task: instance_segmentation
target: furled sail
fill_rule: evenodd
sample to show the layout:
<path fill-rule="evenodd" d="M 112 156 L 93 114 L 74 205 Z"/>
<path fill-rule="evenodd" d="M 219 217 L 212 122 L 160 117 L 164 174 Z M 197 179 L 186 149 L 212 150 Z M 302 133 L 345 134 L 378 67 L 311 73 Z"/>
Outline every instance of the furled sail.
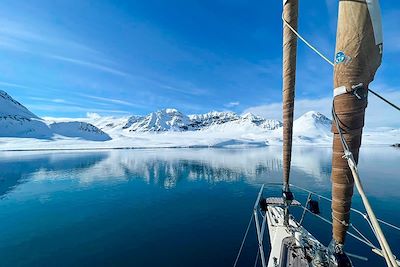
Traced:
<path fill-rule="evenodd" d="M 337 120 L 340 129 L 333 123 L 332 130 L 334 134 L 333 145 L 332 172 L 332 197 L 333 239 L 339 244 L 344 244 L 350 217 L 350 209 L 353 192 L 354 180 L 347 161 L 344 156 L 343 140 L 347 145 L 349 150 L 352 154 L 356 163 L 358 162 L 359 151 L 364 123 L 365 110 L 367 103 L 368 86 L 373 81 L 375 73 L 380 65 L 382 57 L 382 36 L 379 0 L 340 0 L 336 42 L 336 50 L 334 72 L 334 106 L 333 113 Z"/>
<path fill-rule="evenodd" d="M 283 38 L 283 176 L 284 190 L 285 192 L 289 191 L 289 181 L 291 158 L 292 144 L 293 122 L 295 88 L 296 66 L 297 37 L 293 31 L 284 23 Z M 289 24 L 293 29 L 297 30 L 298 20 L 298 0 L 285 0 L 283 3 L 283 18 L 287 24 Z"/>

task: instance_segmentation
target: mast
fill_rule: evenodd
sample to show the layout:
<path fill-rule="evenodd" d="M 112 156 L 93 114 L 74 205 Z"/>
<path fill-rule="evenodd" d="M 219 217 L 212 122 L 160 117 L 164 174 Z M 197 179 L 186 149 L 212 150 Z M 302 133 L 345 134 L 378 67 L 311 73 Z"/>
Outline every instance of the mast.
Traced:
<path fill-rule="evenodd" d="M 351 152 L 355 163 L 358 164 L 359 151 L 364 123 L 365 110 L 367 106 L 368 86 L 373 81 L 375 73 L 380 65 L 382 57 L 382 36 L 379 0 L 340 0 L 336 42 L 336 50 L 334 70 L 334 102 L 332 132 L 334 133 L 333 144 L 332 171 L 332 199 L 333 239 L 336 244 L 343 245 L 348 227 L 350 216 L 351 199 L 353 194 L 354 180 L 351 170 L 348 165 L 348 160 L 344 157 L 346 150 Z M 352 155 L 347 152 L 347 157 Z"/>
<path fill-rule="evenodd" d="M 293 29 L 297 30 L 298 24 L 298 0 L 283 0 L 283 19 L 285 20 L 283 32 L 283 175 L 284 193 L 289 193 L 289 180 L 291 159 L 293 126 L 293 118 L 295 91 L 296 65 L 297 41 L 297 37 L 293 31 L 286 25 L 287 22 Z M 284 197 L 289 199 L 292 198 L 291 194 L 284 194 Z"/>

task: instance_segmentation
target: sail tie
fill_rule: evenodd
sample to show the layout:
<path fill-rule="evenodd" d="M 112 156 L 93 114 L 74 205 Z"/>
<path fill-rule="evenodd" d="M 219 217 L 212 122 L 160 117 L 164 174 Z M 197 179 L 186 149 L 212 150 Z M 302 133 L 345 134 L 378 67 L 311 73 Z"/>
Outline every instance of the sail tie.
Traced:
<path fill-rule="evenodd" d="M 346 86 L 341 86 L 334 89 L 334 93 L 333 96 L 335 97 L 344 94 L 348 93 L 352 93 L 354 95 L 360 100 L 364 97 L 366 97 L 366 95 L 360 96 L 359 91 L 359 89 L 363 89 L 363 83 L 358 83 L 360 84 L 352 85 L 350 89 L 347 89 Z"/>

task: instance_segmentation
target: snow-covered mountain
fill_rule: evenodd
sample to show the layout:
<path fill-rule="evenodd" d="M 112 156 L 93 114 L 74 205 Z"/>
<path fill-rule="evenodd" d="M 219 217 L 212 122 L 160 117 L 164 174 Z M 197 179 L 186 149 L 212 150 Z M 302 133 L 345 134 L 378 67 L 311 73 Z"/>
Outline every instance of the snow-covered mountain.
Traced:
<path fill-rule="evenodd" d="M 111 139 L 108 135 L 93 125 L 85 122 L 58 122 L 50 123 L 40 118 L 14 99 L 4 91 L 0 90 L 0 137 L 13 137 L 28 138 L 49 139 L 57 136 L 72 137 L 86 140 L 101 141 L 105 141 Z"/>
<path fill-rule="evenodd" d="M 208 113 L 197 115 L 189 115 L 191 122 L 191 127 L 197 130 L 207 128 L 212 126 L 216 126 L 221 125 L 227 123 L 235 122 L 238 124 L 251 124 L 268 130 L 272 130 L 282 126 L 282 122 L 275 120 L 269 120 L 253 114 L 249 113 L 240 116 L 233 112 L 218 112 L 214 111 Z"/>
<path fill-rule="evenodd" d="M 247 113 L 242 116 L 241 115 L 241 120 L 246 121 L 248 121 L 262 128 L 269 130 L 274 130 L 279 128 L 283 126 L 282 122 L 277 120 L 269 119 L 265 119 L 259 116 L 257 116 L 251 113 Z"/>
<path fill-rule="evenodd" d="M 68 122 L 57 122 L 49 124 L 49 128 L 51 129 L 53 133 L 61 136 L 79 138 L 86 140 L 97 141 L 104 141 L 111 140 L 111 137 L 107 134 L 95 126 L 89 123 L 85 122 L 73 121 Z"/>
<path fill-rule="evenodd" d="M 111 117 L 109 116 L 103 117 L 96 114 L 91 114 L 86 118 L 80 118 L 79 121 L 84 121 L 92 124 L 104 131 L 111 134 L 128 134 L 151 132 L 183 132 L 190 131 L 219 130 L 223 131 L 230 125 L 241 128 L 252 127 L 262 130 L 273 130 L 282 126 L 282 122 L 275 120 L 270 120 L 248 113 L 243 115 L 239 115 L 233 112 L 220 112 L 214 111 L 203 114 L 186 115 L 175 109 L 171 108 L 167 108 L 150 113 L 144 116 L 135 115 L 122 117 Z M 70 121 L 74 119 L 59 118 L 49 118 L 47 119 L 58 121 Z"/>
<path fill-rule="evenodd" d="M 189 117 L 183 114 L 175 109 L 165 109 L 154 112 L 142 117 L 138 116 L 132 116 L 123 128 L 131 132 L 152 132 L 175 131 L 182 131 L 191 130 L 190 125 L 190 121 Z"/>
<path fill-rule="evenodd" d="M 301 138 L 303 137 L 307 139 L 313 139 L 331 137 L 331 129 L 332 121 L 322 114 L 318 112 L 314 111 L 309 111 L 301 116 L 301 117 L 295 120 L 293 125 L 293 129 L 295 136 Z"/>
<path fill-rule="evenodd" d="M 119 118 L 113 117 L 104 117 L 91 115 L 89 119 L 79 119 L 81 120 L 89 122 L 106 132 L 113 131 L 118 131 L 134 133 L 155 132 L 173 132 L 196 131 L 214 129 L 225 129 L 227 125 L 243 126 L 250 125 L 257 128 L 268 130 L 276 129 L 282 126 L 282 122 L 275 120 L 268 120 L 250 113 L 241 115 L 231 112 L 220 112 L 214 111 L 203 114 L 186 115 L 175 109 L 169 108 L 156 111 L 144 116 L 138 116 L 134 115 L 129 117 L 123 117 Z"/>
<path fill-rule="evenodd" d="M 189 115 L 190 123 L 191 128 L 198 130 L 207 128 L 208 127 L 216 125 L 220 125 L 225 123 L 235 121 L 237 121 L 241 118 L 236 113 L 230 112 L 219 112 L 213 111 L 203 114 L 201 114 Z"/>
<path fill-rule="evenodd" d="M 293 126 L 293 143 L 302 145 L 305 144 L 330 144 L 332 139 L 331 126 L 332 121 L 321 113 L 314 111 L 309 111 L 298 118 L 294 121 Z M 270 138 L 276 140 L 274 141 L 282 142 L 282 127 L 280 127 L 271 132 Z"/>
<path fill-rule="evenodd" d="M 26 137 L 43 138 L 47 138 L 51 136 L 51 132 L 49 128 L 44 121 L 30 111 L 20 103 L 14 99 L 4 91 L 0 90 L 0 137 Z"/>
<path fill-rule="evenodd" d="M 144 116 L 133 115 L 121 117 L 103 116 L 93 113 L 84 118 L 40 118 L 26 108 L 3 91 L 0 91 L 0 137 L 13 137 L 0 140 L 2 145 L 0 150 L 9 149 L 28 149 L 67 148 L 81 149 L 85 148 L 168 147 L 241 147 L 275 145 L 282 145 L 282 122 L 275 120 L 271 120 L 249 113 L 241 115 L 231 112 L 220 112 L 214 111 L 202 114 L 187 115 L 173 108 L 165 109 L 150 113 Z M 294 121 L 293 145 L 332 145 L 331 120 L 319 112 L 311 111 L 306 113 Z M 400 143 L 400 129 L 390 129 L 363 133 L 363 144 L 387 144 Z M 88 141 L 105 141 L 107 142 L 87 142 Z M 30 137 L 24 139 L 19 137 Z"/>

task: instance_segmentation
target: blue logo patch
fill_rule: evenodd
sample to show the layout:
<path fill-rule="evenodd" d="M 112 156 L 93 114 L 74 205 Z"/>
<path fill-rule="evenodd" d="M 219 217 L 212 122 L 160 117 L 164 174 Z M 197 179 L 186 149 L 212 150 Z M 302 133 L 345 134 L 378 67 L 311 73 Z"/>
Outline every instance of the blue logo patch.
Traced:
<path fill-rule="evenodd" d="M 335 64 L 339 64 L 344 62 L 345 61 L 347 57 L 344 52 L 340 51 L 336 54 L 335 59 Z"/>

